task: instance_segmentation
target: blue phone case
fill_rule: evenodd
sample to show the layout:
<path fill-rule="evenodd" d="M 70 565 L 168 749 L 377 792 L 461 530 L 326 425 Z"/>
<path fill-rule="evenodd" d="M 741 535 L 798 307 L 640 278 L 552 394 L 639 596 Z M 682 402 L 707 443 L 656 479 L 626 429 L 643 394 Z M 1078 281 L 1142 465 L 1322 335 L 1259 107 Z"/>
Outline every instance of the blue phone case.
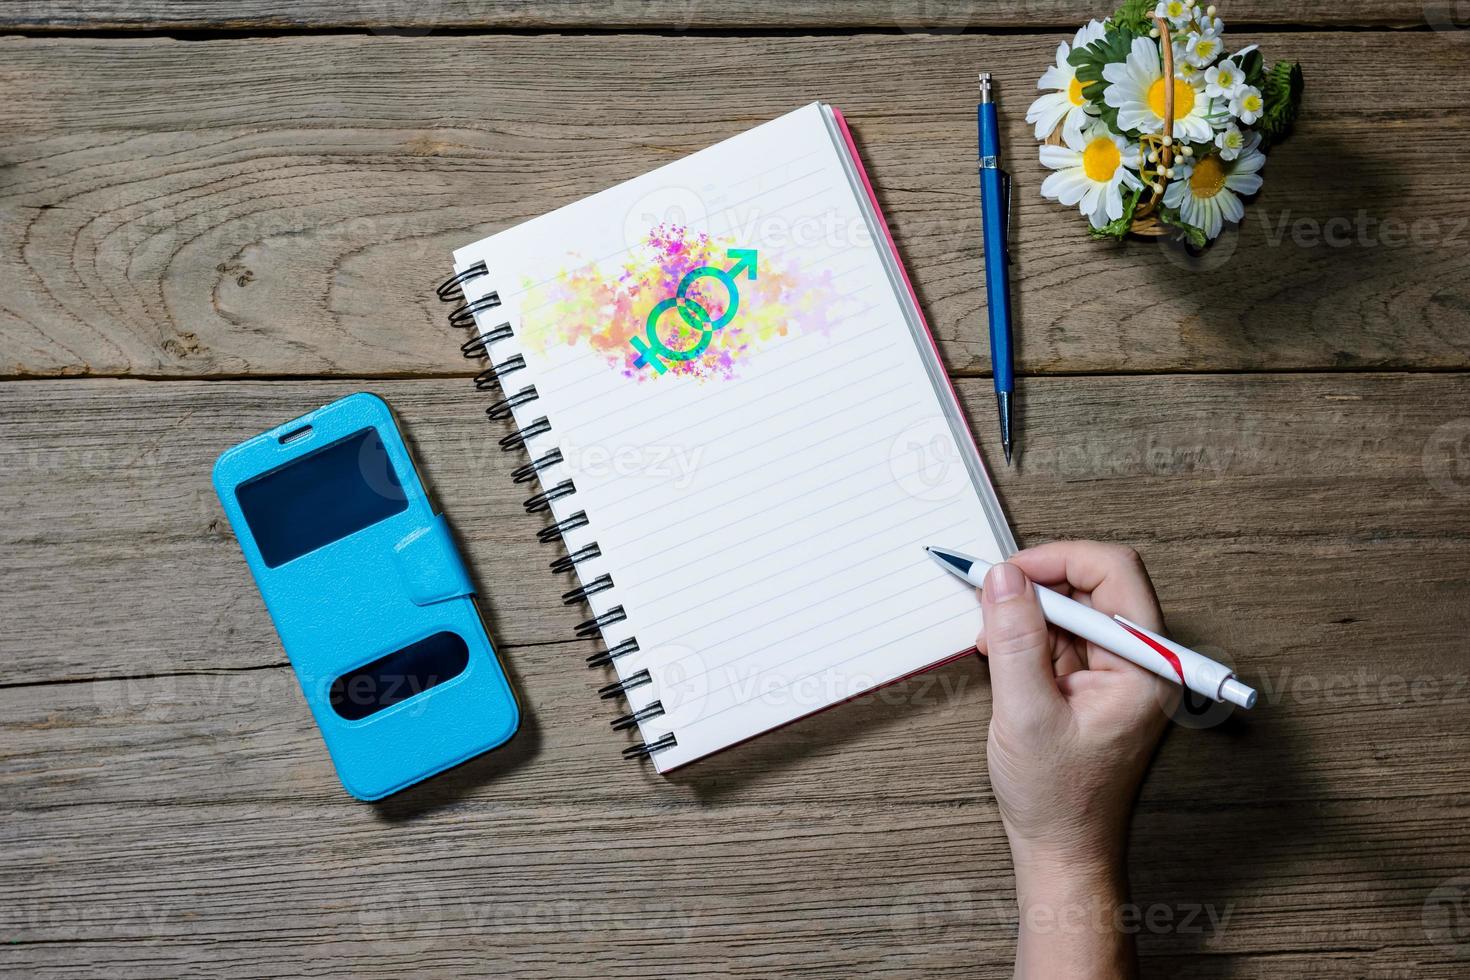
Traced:
<path fill-rule="evenodd" d="M 443 516 L 435 514 L 387 405 L 375 395 L 357 392 L 227 450 L 214 465 L 213 483 L 288 655 L 344 787 L 359 800 L 376 800 L 506 742 L 520 725 L 517 702 L 487 634 L 473 595 L 473 586 Z M 331 459 L 355 490 L 348 494 L 332 482 Z"/>

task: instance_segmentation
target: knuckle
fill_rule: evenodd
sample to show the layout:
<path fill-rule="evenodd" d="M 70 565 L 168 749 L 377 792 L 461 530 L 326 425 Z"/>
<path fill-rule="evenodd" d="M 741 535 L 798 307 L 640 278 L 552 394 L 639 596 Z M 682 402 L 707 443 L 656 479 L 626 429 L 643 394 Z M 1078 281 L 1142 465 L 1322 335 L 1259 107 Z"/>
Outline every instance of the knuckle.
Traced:
<path fill-rule="evenodd" d="M 1125 545 L 1114 545 L 1112 548 L 1114 560 L 1120 565 L 1140 571 L 1144 566 L 1142 557 L 1133 547 Z"/>
<path fill-rule="evenodd" d="M 1028 619 L 1005 617 L 987 629 L 987 635 L 989 654 L 993 656 L 1033 650 L 1046 644 L 1049 633 L 1044 622 L 1035 622 Z"/>

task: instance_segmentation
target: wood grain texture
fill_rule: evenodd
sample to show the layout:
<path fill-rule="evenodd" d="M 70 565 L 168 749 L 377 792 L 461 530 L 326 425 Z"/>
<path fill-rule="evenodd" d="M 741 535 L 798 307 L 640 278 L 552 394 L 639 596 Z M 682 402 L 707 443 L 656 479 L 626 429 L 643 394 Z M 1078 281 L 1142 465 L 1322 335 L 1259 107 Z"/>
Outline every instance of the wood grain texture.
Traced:
<path fill-rule="evenodd" d="M 944 4 L 923 0 L 755 0 L 739 4 L 709 0 L 605 0 L 596 4 L 577 0 L 445 0 L 428 4 L 402 0 L 312 0 L 286 5 L 258 0 L 238 0 L 227 5 L 198 0 L 91 0 L 0 0 L 0 27 L 31 31 L 114 30 L 139 31 L 276 30 L 350 28 L 423 36 L 436 30 L 484 28 L 513 29 L 572 28 L 595 30 L 626 28 L 659 31 L 755 28 L 766 29 L 863 28 L 920 33 L 968 31 L 1037 26 L 1073 29 L 1088 16 L 1105 17 L 1113 7 L 1107 4 L 1087 9 L 1053 0 L 1026 3 L 1019 0 L 953 0 Z M 1259 0 L 1237 0 L 1221 9 L 1230 24 L 1417 26 L 1438 16 L 1452 23 L 1452 11 L 1405 0 L 1375 3 L 1364 0 L 1321 1 L 1285 5 Z"/>
<path fill-rule="evenodd" d="M 1464 473 L 1470 394 L 1464 376 L 1367 375 L 1054 379 L 1031 381 L 1025 389 L 1026 444 L 1019 468 L 1008 470 L 991 450 L 990 469 L 1022 543 L 1070 536 L 1135 542 L 1155 568 L 1176 629 L 1189 640 L 1209 640 L 1259 665 L 1258 647 L 1279 651 L 1284 663 L 1311 654 L 1303 624 L 1349 641 L 1368 660 L 1378 643 L 1430 650 L 1469 612 L 1459 604 L 1469 586 L 1470 491 Z M 353 382 L 156 382 L 93 380 L 0 385 L 0 512 L 25 516 L 1 527 L 0 595 L 6 604 L 0 652 L 13 680 L 31 682 L 263 666 L 282 663 L 279 647 L 208 480 L 214 457 L 228 445 L 365 385 Z M 525 513 L 520 503 L 532 491 L 509 480 L 522 455 L 500 452 L 494 440 L 508 428 L 488 424 L 478 410 L 488 400 L 460 379 L 372 382 L 399 414 L 430 486 L 451 518 L 479 577 L 496 637 L 513 646 L 565 639 L 585 613 L 559 603 L 570 579 L 552 576 L 545 565 L 561 552 L 534 539 L 544 522 Z M 1364 565 L 1378 560 L 1427 586 L 1419 600 L 1361 593 L 1384 574 Z M 974 378 L 960 383 L 962 401 L 983 437 L 992 419 L 989 384 Z M 1294 604 L 1242 623 L 1231 613 L 1261 591 L 1261 579 Z M 1381 615 L 1355 613 L 1355 603 L 1382 599 Z M 1304 556 L 1314 563 L 1310 579 L 1298 567 Z"/>
<path fill-rule="evenodd" d="M 1131 864 L 1146 977 L 1463 977 L 1470 948 L 1446 898 L 1470 873 L 1470 261 L 1470 193 L 1452 163 L 1470 154 L 1469 37 L 1450 4 L 1233 2 L 1221 11 L 1231 25 L 1262 24 L 1267 55 L 1301 59 L 1308 75 L 1307 115 L 1266 167 L 1267 187 L 1241 228 L 1201 261 L 1146 243 L 1115 249 L 1086 242 L 1079 218 L 1035 196 L 1041 175 L 1023 116 L 1033 80 L 1084 13 L 1055 2 L 609 0 L 237 3 L 0 0 L 0 28 L 59 36 L 0 38 L 0 431 L 0 974 L 20 976 L 357 976 L 1008 977 L 1016 927 L 1009 859 L 983 762 L 990 687 L 983 662 L 969 657 L 665 777 L 616 757 L 629 737 L 612 732 L 570 610 L 509 473 L 523 458 L 499 452 L 431 294 L 453 248 L 710 144 L 816 97 L 846 110 L 986 455 L 1020 540 L 1120 539 L 1143 551 L 1177 637 L 1242 667 L 1263 698 L 1249 717 L 1185 716 L 1166 740 L 1137 803 Z M 218 451 L 268 426 L 363 387 L 391 401 L 477 575 L 495 639 L 525 705 L 525 726 L 509 745 L 374 806 L 343 795 L 208 480 Z M 1025 448 L 1014 470 L 989 449 L 992 424 L 974 185 L 973 76 L 981 64 L 1004 80 L 1006 149 L 1020 185 L 1015 226 Z M 1432 27 L 1411 33 L 1280 30 L 1348 24 Z"/>
<path fill-rule="evenodd" d="M 403 974 L 412 968 L 459 975 L 568 976 L 1009 976 L 1014 926 L 1008 859 L 982 762 L 988 686 L 977 660 L 943 669 L 939 696 L 916 681 L 773 735 L 669 781 L 611 758 L 616 742 L 584 696 L 553 697 L 576 680 L 545 648 L 510 652 L 525 669 L 534 725 L 508 747 L 381 806 L 358 805 L 340 794 L 285 668 L 235 675 L 222 691 L 211 677 L 117 681 L 0 691 L 0 771 L 7 836 L 0 872 L 7 896 L 0 966 L 31 976 L 153 976 L 207 969 L 212 975 Z M 1171 735 L 1145 788 L 1134 829 L 1134 897 L 1156 917 L 1140 939 L 1143 953 L 1164 963 L 1149 976 L 1252 976 L 1270 963 L 1272 976 L 1354 975 L 1390 976 L 1412 963 L 1415 977 L 1459 977 L 1454 948 L 1422 925 L 1425 900 L 1464 868 L 1470 837 L 1462 819 L 1468 738 L 1463 694 L 1409 710 L 1371 699 L 1331 706 L 1283 701 L 1230 728 Z M 1394 772 L 1411 755 L 1423 764 Z"/>
<path fill-rule="evenodd" d="M 511 745 L 379 805 L 356 805 L 341 793 L 207 482 L 220 447 L 360 385 L 344 382 L 168 382 L 75 380 L 0 385 L 0 513 L 25 516 L 0 529 L 1 654 L 12 686 L 0 688 L 1 970 L 32 976 L 281 975 L 438 973 L 529 976 L 675 975 L 697 977 L 1009 976 L 1014 928 L 1008 861 L 980 750 L 990 702 L 984 667 L 973 657 L 780 731 L 665 779 L 615 757 L 623 743 L 580 660 L 592 645 L 560 641 L 578 614 L 560 607 L 508 469 L 462 380 L 375 382 L 401 415 L 428 480 L 465 541 L 528 717 Z M 1150 774 L 1134 825 L 1134 898 L 1155 917 L 1139 940 L 1151 976 L 1461 976 L 1458 943 L 1425 909 L 1470 863 L 1470 828 L 1463 820 L 1469 774 L 1470 486 L 1464 467 L 1470 396 L 1464 376 L 1361 375 L 1054 379 L 1028 385 L 1028 451 L 1020 471 L 993 470 L 1022 540 L 1075 534 L 1134 541 L 1146 555 L 1177 636 L 1243 665 L 1264 701 L 1250 716 L 1174 730 Z M 988 386 L 974 379 L 959 386 L 972 417 L 987 418 Z"/>
<path fill-rule="evenodd" d="M 1015 215 L 1019 367 L 1025 373 L 1405 368 L 1462 369 L 1470 365 L 1470 189 L 1447 162 L 1470 155 L 1470 78 L 1463 70 L 1466 34 L 1382 33 L 1238 35 L 1305 64 L 1309 96 L 1296 136 L 1271 155 L 1264 191 L 1239 230 L 1198 261 L 1167 245 L 1090 243 L 1079 216 L 1037 196 L 1041 175 L 1024 115 L 1032 80 L 1051 58 L 1057 35 L 784 37 L 514 36 L 417 38 L 338 36 L 206 41 L 14 38 L 0 41 L 7 143 L 0 155 L 0 261 L 9 285 L 0 301 L 0 373 L 12 376 L 446 375 L 464 369 L 441 332 L 443 311 L 431 293 L 453 248 L 657 166 L 819 96 L 848 112 L 951 370 L 969 375 L 987 368 L 974 170 L 973 67 L 983 64 L 1011 83 L 1003 126 L 1020 190 Z M 1435 78 L 1431 86 L 1401 84 L 1406 77 Z"/>

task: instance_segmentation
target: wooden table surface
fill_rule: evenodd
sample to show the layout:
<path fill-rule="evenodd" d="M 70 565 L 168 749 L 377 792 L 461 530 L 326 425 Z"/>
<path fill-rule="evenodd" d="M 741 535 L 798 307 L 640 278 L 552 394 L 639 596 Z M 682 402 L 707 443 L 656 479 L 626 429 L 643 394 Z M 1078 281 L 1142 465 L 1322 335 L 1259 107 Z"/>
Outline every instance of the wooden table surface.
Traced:
<path fill-rule="evenodd" d="M 521 460 L 497 451 L 433 293 L 452 249 L 821 97 L 847 112 L 1022 544 L 1073 536 L 1129 542 L 1145 555 L 1178 638 L 1238 663 L 1263 696 L 1254 713 L 1172 729 L 1139 799 L 1131 860 L 1146 974 L 1173 977 L 1461 977 L 1470 967 L 1470 181 L 1470 33 L 1452 4 L 1408 0 L 1221 4 L 1231 39 L 1304 64 L 1308 98 L 1294 137 L 1274 152 L 1244 224 L 1199 260 L 1170 245 L 1090 243 L 1077 216 L 1041 199 L 1024 92 L 1089 9 L 1048 0 L 733 3 L 693 0 L 237 2 L 0 1 L 0 723 L 0 971 L 16 976 L 337 975 L 804 977 L 1008 975 L 1015 924 L 1010 866 L 983 760 L 990 689 L 973 657 L 666 777 L 621 760 L 574 624 L 509 472 Z M 427 476 L 465 543 L 528 719 L 511 745 L 375 806 L 342 793 L 209 483 L 211 461 L 225 446 L 342 394 L 367 387 L 398 408 Z M 1005 144 L 1017 174 L 1016 273 L 1025 442 L 1019 467 L 1003 466 L 993 436 L 974 177 L 974 73 L 984 65 L 1006 83 Z"/>

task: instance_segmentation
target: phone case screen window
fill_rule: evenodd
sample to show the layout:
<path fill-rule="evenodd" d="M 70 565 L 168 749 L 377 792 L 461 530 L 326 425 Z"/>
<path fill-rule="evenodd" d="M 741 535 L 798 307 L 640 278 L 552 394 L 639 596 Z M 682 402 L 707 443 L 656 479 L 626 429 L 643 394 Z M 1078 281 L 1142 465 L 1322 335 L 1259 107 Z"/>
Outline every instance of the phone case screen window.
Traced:
<path fill-rule="evenodd" d="M 469 651 L 464 638 L 453 632 L 441 631 L 343 675 L 332 683 L 329 693 L 330 704 L 339 716 L 350 721 L 360 720 L 458 676 L 468 665 Z"/>
<path fill-rule="evenodd" d="M 407 509 L 407 498 L 377 431 L 367 427 L 273 471 L 242 483 L 237 490 L 237 500 L 266 565 L 272 569 Z"/>

